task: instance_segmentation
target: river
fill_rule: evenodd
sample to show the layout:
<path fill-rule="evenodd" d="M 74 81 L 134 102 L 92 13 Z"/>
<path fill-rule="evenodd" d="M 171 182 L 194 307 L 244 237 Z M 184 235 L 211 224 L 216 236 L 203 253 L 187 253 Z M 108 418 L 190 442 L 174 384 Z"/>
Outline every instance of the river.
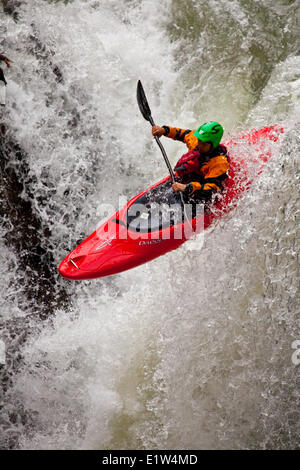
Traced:
<path fill-rule="evenodd" d="M 299 244 L 300 2 L 288 0 L 139 0 L 7 1 L 0 8 L 1 49 L 13 62 L 9 70 L 2 66 L 8 83 L 6 106 L 0 110 L 1 135 L 0 314 L 0 368 L 1 386 L 0 447 L 6 449 L 299 449 L 299 369 L 293 344 L 300 339 L 299 318 Z M 209 119 L 223 123 L 227 140 L 242 131 L 278 123 L 286 129 L 283 137 L 274 148 L 269 163 L 234 210 L 205 232 L 203 248 L 192 252 L 186 245 L 150 263 L 115 276 L 91 281 L 71 282 L 58 276 L 57 265 L 75 245 L 93 231 L 103 216 L 103 203 L 117 211 L 120 197 L 126 200 L 168 173 L 159 151 L 152 138 L 149 124 L 142 118 L 136 103 L 136 80 L 142 80 L 156 123 L 194 129 Z M 165 139 L 164 144 L 173 165 L 185 150 L 183 144 Z"/>

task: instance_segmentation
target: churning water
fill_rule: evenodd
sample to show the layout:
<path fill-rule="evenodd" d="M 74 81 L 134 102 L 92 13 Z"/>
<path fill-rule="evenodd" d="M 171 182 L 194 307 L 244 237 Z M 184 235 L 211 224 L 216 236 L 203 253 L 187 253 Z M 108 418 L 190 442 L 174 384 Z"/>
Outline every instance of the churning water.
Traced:
<path fill-rule="evenodd" d="M 42 449 L 246 449 L 299 448 L 299 359 L 292 346 L 299 337 L 299 169 L 300 75 L 299 0 L 138 0 L 10 1 L 4 1 L 1 16 L 1 48 L 14 62 L 7 72 L 7 105 L 1 111 L 1 184 L 0 302 L 1 448 Z M 186 245 L 148 264 L 109 278 L 73 283 L 59 277 L 57 267 L 63 257 L 94 229 L 103 215 L 100 203 L 110 204 L 114 213 L 121 195 L 126 200 L 167 173 L 158 149 L 152 139 L 149 124 L 140 116 L 135 97 L 137 79 L 142 79 L 156 123 L 193 128 L 210 119 L 222 121 L 227 137 L 250 128 L 279 123 L 286 129 L 283 138 L 274 145 L 270 162 L 235 209 L 207 231 L 201 251 L 190 251 Z M 163 140 L 172 163 L 186 150 L 181 143 Z"/>

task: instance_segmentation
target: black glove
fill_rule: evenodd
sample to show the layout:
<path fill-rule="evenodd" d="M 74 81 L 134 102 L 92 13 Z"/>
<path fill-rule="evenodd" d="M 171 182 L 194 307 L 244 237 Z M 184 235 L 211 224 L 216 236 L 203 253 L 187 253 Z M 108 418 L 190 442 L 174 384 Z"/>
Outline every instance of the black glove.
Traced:
<path fill-rule="evenodd" d="M 188 183 L 186 186 L 185 191 L 184 189 L 184 194 L 186 195 L 190 195 L 192 193 L 193 189 L 193 185 L 192 183 Z"/>
<path fill-rule="evenodd" d="M 174 170 L 175 171 L 183 171 L 187 168 L 183 165 L 179 167 L 175 167 Z"/>

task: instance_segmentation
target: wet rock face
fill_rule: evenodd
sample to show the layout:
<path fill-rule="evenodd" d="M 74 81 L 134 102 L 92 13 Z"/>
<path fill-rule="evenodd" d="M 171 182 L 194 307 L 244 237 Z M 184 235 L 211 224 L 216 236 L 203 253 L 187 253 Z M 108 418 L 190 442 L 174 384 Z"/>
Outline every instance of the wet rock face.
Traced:
<path fill-rule="evenodd" d="M 14 264 L 11 266 L 12 274 L 7 295 L 10 305 L 18 307 L 22 316 L 0 311 L 0 339 L 1 343 L 0 374 L 0 449 L 15 449 L 19 448 L 20 428 L 29 434 L 34 426 L 34 412 L 25 408 L 20 397 L 15 397 L 14 390 L 19 373 L 24 367 L 24 348 L 32 336 L 51 324 L 53 316 L 59 306 L 67 308 L 69 298 L 60 278 L 53 256 L 54 247 L 51 241 L 51 231 L 47 223 L 41 219 L 35 206 L 45 204 L 43 197 L 34 195 L 34 176 L 30 170 L 28 156 L 16 139 L 8 125 L 6 117 L 7 109 L 0 106 L 0 218 L 1 236 L 7 248 L 7 252 L 13 255 Z M 58 67 L 50 61 L 52 56 L 39 40 L 35 28 L 31 37 L 33 53 L 43 62 L 49 62 L 57 82 L 62 82 L 62 76 Z M 25 1 L 7 0 L 0 0 L 0 10 L 9 15 L 17 22 L 19 6 Z M 8 48 L 3 35 L 3 43 L 0 53 Z"/>
<path fill-rule="evenodd" d="M 28 338 L 37 328 L 33 328 L 36 320 L 29 315 L 28 317 L 14 319 L 4 322 L 0 322 L 0 336 L 2 345 L 5 345 L 5 361 L 3 364 L 3 357 L 0 366 L 0 427 L 1 431 L 0 436 L 0 449 L 18 449 L 19 434 L 18 429 L 20 422 L 26 428 L 28 423 L 32 421 L 30 412 L 26 411 L 20 399 L 12 399 L 11 394 L 12 394 L 16 375 L 22 366 L 24 366 L 24 360 L 22 352 L 22 348 Z"/>
<path fill-rule="evenodd" d="M 53 259 L 50 238 L 51 233 L 36 214 L 33 205 L 33 196 L 30 190 L 30 177 L 26 154 L 6 129 L 5 123 L 0 123 L 0 218 L 4 241 L 9 251 L 15 253 L 18 263 L 13 281 L 15 293 L 13 302 L 19 306 L 25 316 L 18 318 L 3 319 L 0 315 L 0 334 L 1 346 L 5 345 L 5 361 L 0 361 L 0 426 L 3 432 L 0 437 L 0 449 L 18 449 L 19 432 L 18 428 L 21 424 L 24 429 L 31 429 L 33 416 L 31 412 L 25 410 L 22 402 L 10 397 L 13 392 L 15 377 L 24 363 L 22 350 L 30 336 L 40 330 L 51 321 L 52 316 L 59 305 L 66 307 L 68 298 L 65 289 L 59 285 L 57 269 Z"/>
<path fill-rule="evenodd" d="M 67 296 L 63 290 L 56 289 L 57 273 L 57 268 L 53 260 L 51 243 L 49 239 L 51 233 L 48 227 L 43 224 L 33 209 L 33 196 L 30 191 L 30 178 L 26 155 L 5 129 L 5 125 L 1 123 L 0 156 L 0 173 L 1 177 L 0 188 L 0 215 L 5 233 L 4 238 L 7 247 L 16 253 L 19 261 L 18 270 L 20 274 L 17 285 L 21 285 L 28 302 L 28 307 L 32 311 L 36 311 L 41 318 L 45 318 L 51 314 L 57 306 Z"/>
<path fill-rule="evenodd" d="M 3 11 L 8 14 L 12 15 L 15 20 L 19 19 L 18 18 L 18 14 L 17 10 L 20 5 L 22 4 L 22 0 L 2 0 L 3 7 Z"/>
<path fill-rule="evenodd" d="M 31 25 L 32 29 L 32 33 L 29 37 L 31 44 L 27 48 L 27 52 L 35 56 L 41 64 L 43 64 L 45 68 L 52 70 L 53 74 L 54 74 L 56 83 L 64 83 L 63 75 L 59 67 L 54 62 L 52 57 L 56 54 L 52 49 L 47 47 L 41 40 L 39 36 L 39 32 L 35 24 L 33 22 Z"/>

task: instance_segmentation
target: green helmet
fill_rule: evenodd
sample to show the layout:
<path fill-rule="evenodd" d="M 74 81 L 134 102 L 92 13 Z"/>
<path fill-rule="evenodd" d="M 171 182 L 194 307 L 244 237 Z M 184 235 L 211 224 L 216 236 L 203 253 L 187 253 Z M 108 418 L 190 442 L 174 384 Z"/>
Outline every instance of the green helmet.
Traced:
<path fill-rule="evenodd" d="M 221 125 L 217 122 L 213 121 L 209 121 L 209 122 L 202 124 L 194 133 L 194 134 L 200 141 L 205 142 L 211 142 L 214 150 L 217 146 L 218 146 L 220 142 L 223 135 L 223 129 Z"/>

